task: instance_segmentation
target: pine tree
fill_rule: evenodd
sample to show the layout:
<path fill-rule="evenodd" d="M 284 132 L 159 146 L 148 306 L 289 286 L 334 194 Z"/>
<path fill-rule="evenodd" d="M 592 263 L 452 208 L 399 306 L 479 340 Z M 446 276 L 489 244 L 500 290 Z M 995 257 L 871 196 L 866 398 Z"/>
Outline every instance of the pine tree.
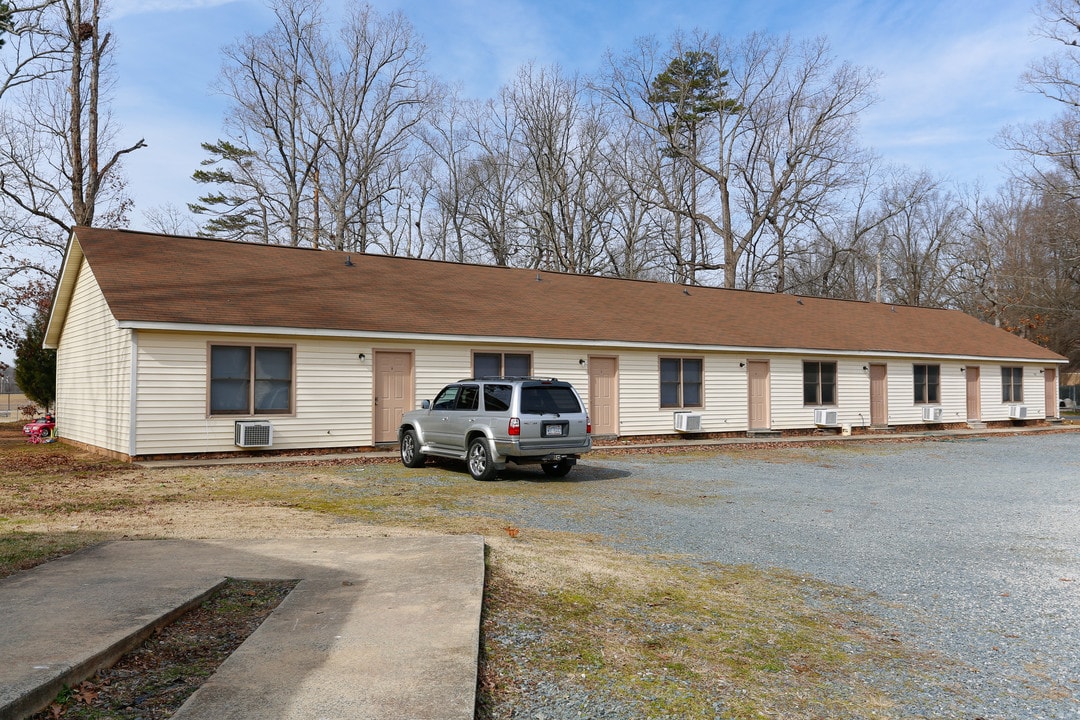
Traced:
<path fill-rule="evenodd" d="M 49 315 L 47 301 L 39 306 L 31 322 L 27 325 L 26 334 L 17 344 L 15 350 L 15 383 L 29 399 L 47 410 L 51 409 L 56 397 L 56 351 L 43 348 L 43 342 Z"/>

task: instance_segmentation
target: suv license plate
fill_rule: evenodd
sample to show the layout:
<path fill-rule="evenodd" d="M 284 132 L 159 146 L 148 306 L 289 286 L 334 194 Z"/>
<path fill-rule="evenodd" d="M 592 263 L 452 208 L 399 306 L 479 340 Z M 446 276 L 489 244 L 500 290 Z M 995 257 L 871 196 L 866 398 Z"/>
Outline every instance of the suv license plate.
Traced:
<path fill-rule="evenodd" d="M 563 436 L 563 427 L 560 425 L 551 425 L 546 427 L 546 431 L 545 435 L 548 437 L 557 436 Z"/>

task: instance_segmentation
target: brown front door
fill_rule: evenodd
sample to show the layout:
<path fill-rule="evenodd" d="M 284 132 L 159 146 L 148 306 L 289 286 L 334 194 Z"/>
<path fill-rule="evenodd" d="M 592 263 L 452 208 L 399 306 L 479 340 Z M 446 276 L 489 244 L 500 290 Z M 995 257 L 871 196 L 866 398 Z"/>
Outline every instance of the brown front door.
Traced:
<path fill-rule="evenodd" d="M 617 409 L 618 405 L 617 382 L 617 357 L 590 357 L 588 361 L 589 369 L 589 415 L 594 435 L 616 435 L 618 431 L 617 426 Z"/>
<path fill-rule="evenodd" d="M 397 438 L 397 429 L 404 412 L 412 408 L 412 384 L 413 358 L 410 352 L 375 352 L 373 363 L 373 443 L 395 442 Z"/>
<path fill-rule="evenodd" d="M 1056 418 L 1058 414 L 1059 403 L 1058 398 L 1058 390 L 1056 376 L 1056 368 L 1048 368 L 1044 370 L 1045 384 L 1045 418 Z"/>
<path fill-rule="evenodd" d="M 870 364 L 869 368 L 870 372 L 870 417 L 871 425 L 878 426 L 886 426 L 888 422 L 887 383 L 887 364 Z"/>
<path fill-rule="evenodd" d="M 747 365 L 749 406 L 748 430 L 768 430 L 771 426 L 769 384 L 769 363 L 765 361 L 749 361 Z"/>
<path fill-rule="evenodd" d="M 967 417 L 968 421 L 979 421 L 981 417 L 980 373 L 979 366 L 968 366 L 965 368 L 966 382 L 966 395 Z"/>

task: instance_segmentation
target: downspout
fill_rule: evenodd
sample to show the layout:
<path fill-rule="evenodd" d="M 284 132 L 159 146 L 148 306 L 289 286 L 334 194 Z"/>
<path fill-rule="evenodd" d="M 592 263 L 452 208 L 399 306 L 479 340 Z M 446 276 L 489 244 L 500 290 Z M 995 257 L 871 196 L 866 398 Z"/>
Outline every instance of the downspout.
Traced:
<path fill-rule="evenodd" d="M 131 329 L 131 354 L 129 364 L 129 410 L 128 433 L 128 456 L 132 461 L 136 456 L 136 428 L 137 398 L 138 358 L 138 339 L 137 330 Z"/>

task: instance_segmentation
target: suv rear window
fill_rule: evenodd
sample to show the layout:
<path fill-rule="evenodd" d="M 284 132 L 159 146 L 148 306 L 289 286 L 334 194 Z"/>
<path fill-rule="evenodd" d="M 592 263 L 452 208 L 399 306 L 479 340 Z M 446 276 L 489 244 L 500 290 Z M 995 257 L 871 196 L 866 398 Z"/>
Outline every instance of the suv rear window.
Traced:
<path fill-rule="evenodd" d="M 492 412 L 502 412 L 508 410 L 511 402 L 513 389 L 511 385 L 498 385 L 488 384 L 484 386 L 484 402 L 486 410 Z"/>
<path fill-rule="evenodd" d="M 521 409 L 522 414 L 570 414 L 582 412 L 580 404 L 571 388 L 564 386 L 522 386 Z"/>

